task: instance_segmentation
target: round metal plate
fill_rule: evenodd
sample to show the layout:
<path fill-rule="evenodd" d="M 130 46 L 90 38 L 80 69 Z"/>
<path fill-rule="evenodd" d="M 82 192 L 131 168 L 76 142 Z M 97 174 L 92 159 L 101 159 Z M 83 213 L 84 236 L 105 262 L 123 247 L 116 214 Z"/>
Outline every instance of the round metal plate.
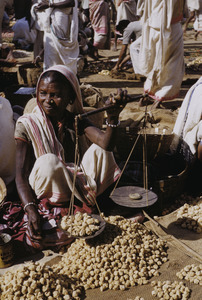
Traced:
<path fill-rule="evenodd" d="M 90 215 L 90 216 L 99 220 L 100 221 L 99 226 L 99 230 L 98 230 L 91 235 L 81 236 L 70 236 L 68 232 L 61 228 L 61 219 L 58 223 L 58 226 L 60 229 L 61 230 L 67 235 L 71 238 L 87 239 L 91 239 L 99 235 L 104 230 L 106 223 L 104 219 L 99 215 L 93 214 Z"/>
<path fill-rule="evenodd" d="M 150 206 L 152 205 L 157 201 L 158 197 L 155 193 L 149 190 L 145 190 L 144 188 L 136 186 L 124 186 L 116 189 L 110 198 L 117 204 L 121 206 L 127 207 L 131 207 L 138 208 Z M 138 200 L 132 199 L 128 196 L 131 194 L 136 194 L 134 193 L 138 193 L 141 197 L 142 198 Z"/>

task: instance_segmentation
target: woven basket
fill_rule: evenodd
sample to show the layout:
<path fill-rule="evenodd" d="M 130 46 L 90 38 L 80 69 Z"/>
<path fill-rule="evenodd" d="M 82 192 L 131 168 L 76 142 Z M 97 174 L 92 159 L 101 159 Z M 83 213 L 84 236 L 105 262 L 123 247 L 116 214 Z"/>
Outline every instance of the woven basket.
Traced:
<path fill-rule="evenodd" d="M 185 169 L 178 174 L 177 175 L 173 175 L 167 176 L 167 178 L 159 180 L 156 181 L 153 186 L 153 190 L 158 196 L 159 201 L 161 206 L 164 207 L 167 203 L 175 198 L 181 194 L 184 190 L 186 185 L 186 181 L 188 176 L 188 166 L 186 166 Z"/>
<path fill-rule="evenodd" d="M 147 160 L 148 162 L 153 160 L 156 156 L 164 154 L 168 151 L 171 143 L 173 139 L 173 135 L 171 134 L 154 134 L 148 133 L 146 136 L 146 144 Z M 117 153 L 119 159 L 122 160 L 126 160 L 138 136 L 138 129 L 134 128 L 118 128 L 116 148 L 116 155 Z M 130 160 L 137 161 L 142 161 L 143 157 L 143 148 L 144 136 L 141 134 L 139 137 L 131 156 Z"/>

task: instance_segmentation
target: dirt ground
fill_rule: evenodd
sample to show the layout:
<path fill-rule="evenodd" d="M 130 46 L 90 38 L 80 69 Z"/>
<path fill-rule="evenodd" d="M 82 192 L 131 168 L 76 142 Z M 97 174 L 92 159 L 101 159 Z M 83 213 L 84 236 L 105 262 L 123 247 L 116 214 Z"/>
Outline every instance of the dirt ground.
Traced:
<path fill-rule="evenodd" d="M 194 40 L 194 31 L 190 25 L 184 38 L 184 54 L 186 66 L 186 72 L 184 76 L 179 95 L 176 99 L 164 102 L 161 108 L 153 112 L 154 117 L 157 121 L 154 126 L 149 126 L 148 130 L 148 134 L 158 133 L 161 138 L 163 131 L 168 140 L 171 134 L 177 114 L 179 108 L 188 90 L 197 80 L 202 74 L 202 34 L 199 35 L 197 41 Z M 118 51 L 108 50 L 100 50 L 99 53 L 102 57 L 97 61 L 88 58 L 88 65 L 79 75 L 80 83 L 85 85 L 89 84 L 101 91 L 104 99 L 108 97 L 110 93 L 116 93 L 117 88 L 127 89 L 129 95 L 133 97 L 144 93 L 143 87 L 144 83 L 144 78 L 136 77 L 131 67 L 115 76 L 110 72 L 115 63 L 114 61 L 118 58 L 121 42 L 118 42 Z M 41 69 L 34 69 L 30 68 L 30 75 L 23 73 L 23 67 L 25 63 L 28 66 L 32 63 L 33 53 L 16 49 L 13 54 L 17 61 L 17 65 L 11 68 L 7 67 L 0 67 L 0 95 L 5 96 L 11 101 L 12 105 L 17 104 L 24 105 L 31 96 L 22 98 L 12 93 L 21 86 L 27 86 L 27 76 L 30 76 L 29 86 L 34 86 Z M 151 290 L 150 286 L 139 286 L 125 291 L 107 291 L 102 293 L 97 290 L 89 290 L 86 294 L 86 299 L 96 300 L 100 299 L 129 300 L 134 300 L 136 295 L 143 295 L 145 300 L 150 300 L 151 296 L 147 290 Z M 161 268 L 162 280 L 167 279 L 172 279 L 174 275 L 175 270 L 179 269 L 188 263 L 195 263 L 195 260 L 185 254 L 183 254 L 171 246 L 169 249 L 169 261 Z M 120 133 L 124 132 L 129 133 L 133 130 L 136 124 L 134 121 L 145 113 L 145 107 L 140 108 L 137 101 L 127 105 L 120 117 L 121 122 Z M 127 141 L 124 146 L 121 140 L 119 150 L 117 150 L 119 160 L 126 160 L 130 146 Z M 199 286 L 195 290 L 193 284 L 188 286 L 194 290 L 190 299 L 195 300 L 201 299 Z M 176 209 L 175 203 L 174 206 L 164 207 L 164 213 L 167 214 Z M 151 137 L 148 154 L 151 154 L 152 150 L 156 145 Z M 8 37 L 5 36 L 5 41 L 9 41 Z M 202 192 L 199 192 L 196 197 L 200 196 Z M 152 156 L 156 154 L 157 149 Z M 200 62 L 196 61 L 201 58 Z M 122 146 L 126 147 L 123 150 Z"/>

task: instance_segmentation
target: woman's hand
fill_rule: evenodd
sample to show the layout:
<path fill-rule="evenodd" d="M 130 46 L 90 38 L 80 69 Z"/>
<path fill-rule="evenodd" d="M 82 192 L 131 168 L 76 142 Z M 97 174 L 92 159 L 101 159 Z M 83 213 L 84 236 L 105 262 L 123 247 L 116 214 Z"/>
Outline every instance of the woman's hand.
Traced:
<path fill-rule="evenodd" d="M 118 117 L 120 113 L 123 109 L 125 106 L 127 102 L 128 94 L 127 95 L 127 90 L 118 89 L 117 92 L 117 94 L 111 94 L 105 103 L 106 107 L 107 106 L 113 105 L 113 107 L 107 110 L 108 119 L 114 118 Z"/>
<path fill-rule="evenodd" d="M 28 231 L 32 240 L 34 240 L 38 241 L 42 239 L 41 231 L 41 227 L 40 216 L 38 212 L 36 207 L 31 205 L 26 208 L 26 212 L 28 217 Z"/>

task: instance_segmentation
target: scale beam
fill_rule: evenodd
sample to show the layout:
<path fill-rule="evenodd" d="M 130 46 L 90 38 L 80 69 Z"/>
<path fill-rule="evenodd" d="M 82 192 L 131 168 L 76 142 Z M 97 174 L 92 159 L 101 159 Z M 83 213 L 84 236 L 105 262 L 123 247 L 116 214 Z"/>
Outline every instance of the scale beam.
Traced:
<path fill-rule="evenodd" d="M 124 107 L 127 103 L 134 102 L 142 98 L 145 98 L 149 95 L 147 94 L 143 94 L 135 97 L 132 97 L 128 95 L 127 96 L 127 100 L 123 101 L 118 101 L 117 103 L 109 105 L 96 109 L 92 111 L 87 112 L 82 114 L 77 115 L 77 116 L 80 120 L 91 115 L 96 114 L 100 112 L 110 110 L 110 109 L 115 107 L 118 106 L 124 105 Z"/>

